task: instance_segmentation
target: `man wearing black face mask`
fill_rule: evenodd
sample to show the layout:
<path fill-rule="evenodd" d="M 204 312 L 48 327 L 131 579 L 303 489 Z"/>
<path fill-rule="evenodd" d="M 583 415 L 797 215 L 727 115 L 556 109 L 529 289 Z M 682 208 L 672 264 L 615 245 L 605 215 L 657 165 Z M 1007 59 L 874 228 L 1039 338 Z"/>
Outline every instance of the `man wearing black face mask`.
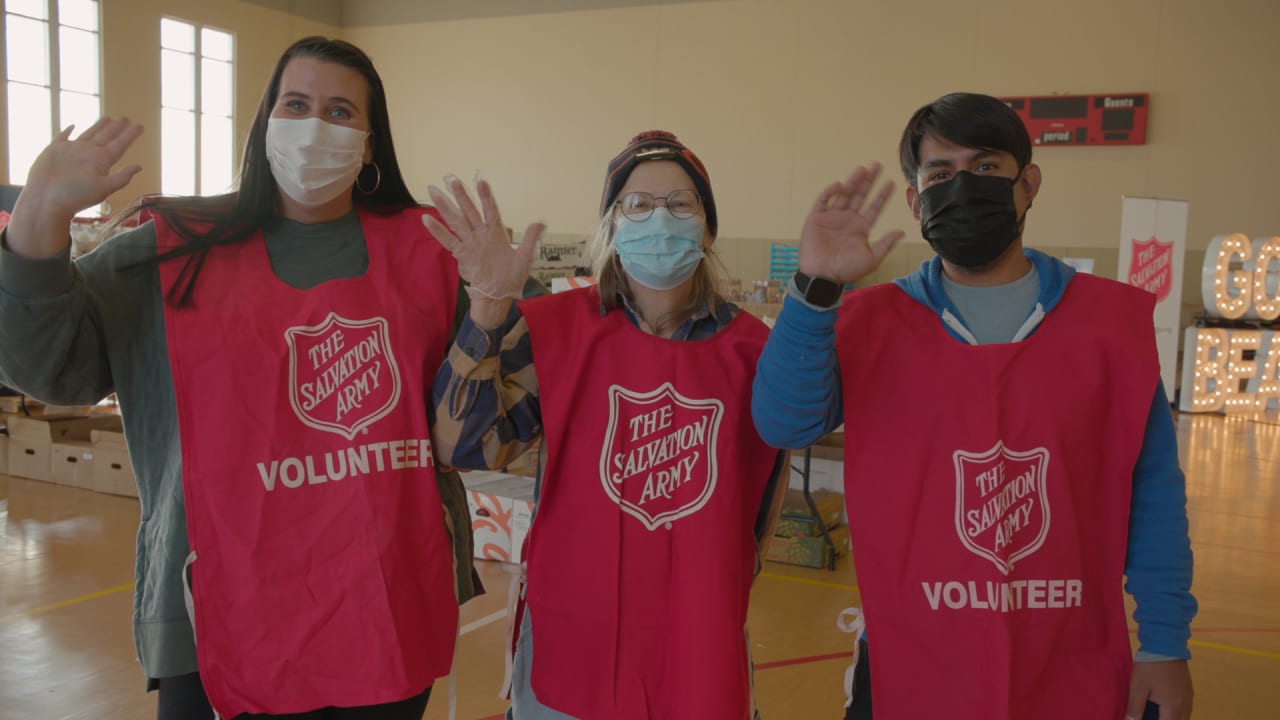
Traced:
<path fill-rule="evenodd" d="M 862 168 L 820 193 L 800 237 L 800 267 L 762 356 L 753 388 L 753 416 L 762 438 L 780 448 L 804 448 L 843 423 L 845 427 L 845 489 L 864 616 L 875 642 L 848 717 L 870 718 L 865 681 L 869 669 L 876 720 L 928 717 L 987 720 L 1145 717 L 1176 720 L 1189 718 L 1192 694 L 1187 645 L 1196 603 L 1190 592 L 1192 563 L 1174 426 L 1159 374 L 1151 315 L 1154 298 L 1127 285 L 1081 274 L 1043 253 L 1023 248 L 1022 231 L 1042 180 L 1023 122 L 997 98 L 953 93 L 916 111 L 899 144 L 909 205 L 936 257 L 899 281 L 841 294 L 841 284 L 859 281 L 875 270 L 904 233 L 893 231 L 870 243 L 870 232 L 893 188 L 875 189 L 880 167 Z M 1139 650 L 1131 657 L 1121 583 L 1136 600 Z"/>

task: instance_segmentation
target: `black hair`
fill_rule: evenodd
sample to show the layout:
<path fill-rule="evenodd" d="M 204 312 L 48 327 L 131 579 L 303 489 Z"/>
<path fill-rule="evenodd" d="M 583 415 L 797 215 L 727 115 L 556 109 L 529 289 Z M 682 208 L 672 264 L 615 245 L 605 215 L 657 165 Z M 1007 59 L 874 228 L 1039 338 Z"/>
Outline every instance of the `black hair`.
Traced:
<path fill-rule="evenodd" d="M 274 221 L 277 215 L 278 189 L 268 163 L 265 149 L 268 120 L 275 105 L 284 68 L 293 58 L 312 58 L 345 66 L 360 72 L 369 85 L 368 114 L 373 147 L 372 162 L 362 168 L 353 193 L 353 203 L 374 213 L 389 214 L 418 205 L 405 183 L 396 159 L 384 86 L 371 60 L 363 50 L 342 40 L 313 36 L 298 40 L 283 53 L 273 71 L 247 137 L 236 190 L 224 195 L 205 197 L 146 197 L 115 220 L 115 224 L 142 211 L 162 218 L 184 244 L 156 256 L 157 263 L 185 257 L 184 265 L 174 285 L 166 290 L 166 299 L 177 305 L 190 305 L 196 278 L 212 246 L 228 245 L 243 241 Z M 359 188 L 373 188 L 368 194 Z"/>
<path fill-rule="evenodd" d="M 1032 143 L 1022 119 L 1003 101 L 987 95 L 968 93 L 953 93 L 944 96 L 918 109 L 908 122 L 903 132 L 899 148 L 901 168 L 909 185 L 915 187 L 920 163 L 919 149 L 922 141 L 926 136 L 934 136 L 962 146 L 1008 152 L 1014 157 L 1020 170 L 1030 164 L 1032 155 Z"/>

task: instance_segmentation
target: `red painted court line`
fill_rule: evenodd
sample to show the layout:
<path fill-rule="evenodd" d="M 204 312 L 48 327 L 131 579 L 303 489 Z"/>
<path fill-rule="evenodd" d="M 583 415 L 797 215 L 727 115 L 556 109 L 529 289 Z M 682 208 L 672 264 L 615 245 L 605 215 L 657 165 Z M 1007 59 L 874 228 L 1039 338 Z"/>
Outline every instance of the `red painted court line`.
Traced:
<path fill-rule="evenodd" d="M 755 665 L 755 670 L 765 670 L 780 667 L 812 663 L 844 658 L 852 661 L 852 650 L 842 652 L 823 655 L 796 658 L 765 663 L 759 663 Z"/>
<path fill-rule="evenodd" d="M 851 651 L 795 658 L 771 662 L 755 664 L 754 669 L 759 671 L 782 667 L 806 664 L 841 659 L 852 660 Z M 1194 633 L 1280 633 L 1280 627 L 1260 628 L 1235 627 L 1231 628 L 1208 628 L 1192 627 Z M 479 720 L 504 720 L 506 716 L 505 713 L 478 719 Z M 1136 628 L 1131 628 L 1129 633 L 1136 633 Z"/>
<path fill-rule="evenodd" d="M 1226 634 L 1237 633 L 1280 633 L 1280 627 L 1202 627 L 1193 625 L 1191 629 L 1193 635 L 1200 633 Z M 1138 628 L 1130 627 L 1129 634 L 1136 634 Z"/>

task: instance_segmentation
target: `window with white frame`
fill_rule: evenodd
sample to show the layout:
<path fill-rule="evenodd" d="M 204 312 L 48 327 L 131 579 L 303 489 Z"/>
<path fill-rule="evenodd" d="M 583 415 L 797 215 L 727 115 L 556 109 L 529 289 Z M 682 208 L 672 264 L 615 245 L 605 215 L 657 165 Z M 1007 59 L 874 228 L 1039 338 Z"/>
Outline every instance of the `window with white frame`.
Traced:
<path fill-rule="evenodd" d="M 8 161 L 8 183 L 24 185 L 31 165 L 37 156 L 61 129 L 74 124 L 73 138 L 90 126 L 101 116 L 101 92 L 99 10 L 99 0 L 4 0 Z"/>
<path fill-rule="evenodd" d="M 161 22 L 162 119 L 161 124 L 161 188 L 163 193 L 178 195 L 215 195 L 231 190 L 234 163 L 233 98 L 234 44 L 232 34 L 165 17 Z"/>

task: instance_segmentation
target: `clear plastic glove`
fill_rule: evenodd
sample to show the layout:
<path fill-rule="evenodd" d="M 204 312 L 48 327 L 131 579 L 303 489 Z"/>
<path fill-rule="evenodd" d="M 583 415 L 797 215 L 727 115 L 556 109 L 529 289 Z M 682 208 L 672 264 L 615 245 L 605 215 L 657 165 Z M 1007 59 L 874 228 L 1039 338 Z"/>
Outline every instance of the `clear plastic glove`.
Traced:
<path fill-rule="evenodd" d="M 444 179 L 452 199 L 434 185 L 427 188 L 431 199 L 448 226 L 429 216 L 423 216 L 423 224 L 456 259 L 460 276 L 468 283 L 467 291 L 473 299 L 478 297 L 492 300 L 521 299 L 537 245 L 545 229 L 545 223 L 535 222 L 528 226 L 518 247 L 512 248 L 490 185 L 485 179 L 478 179 L 475 186 L 484 214 L 475 205 L 461 180 L 451 174 Z"/>

